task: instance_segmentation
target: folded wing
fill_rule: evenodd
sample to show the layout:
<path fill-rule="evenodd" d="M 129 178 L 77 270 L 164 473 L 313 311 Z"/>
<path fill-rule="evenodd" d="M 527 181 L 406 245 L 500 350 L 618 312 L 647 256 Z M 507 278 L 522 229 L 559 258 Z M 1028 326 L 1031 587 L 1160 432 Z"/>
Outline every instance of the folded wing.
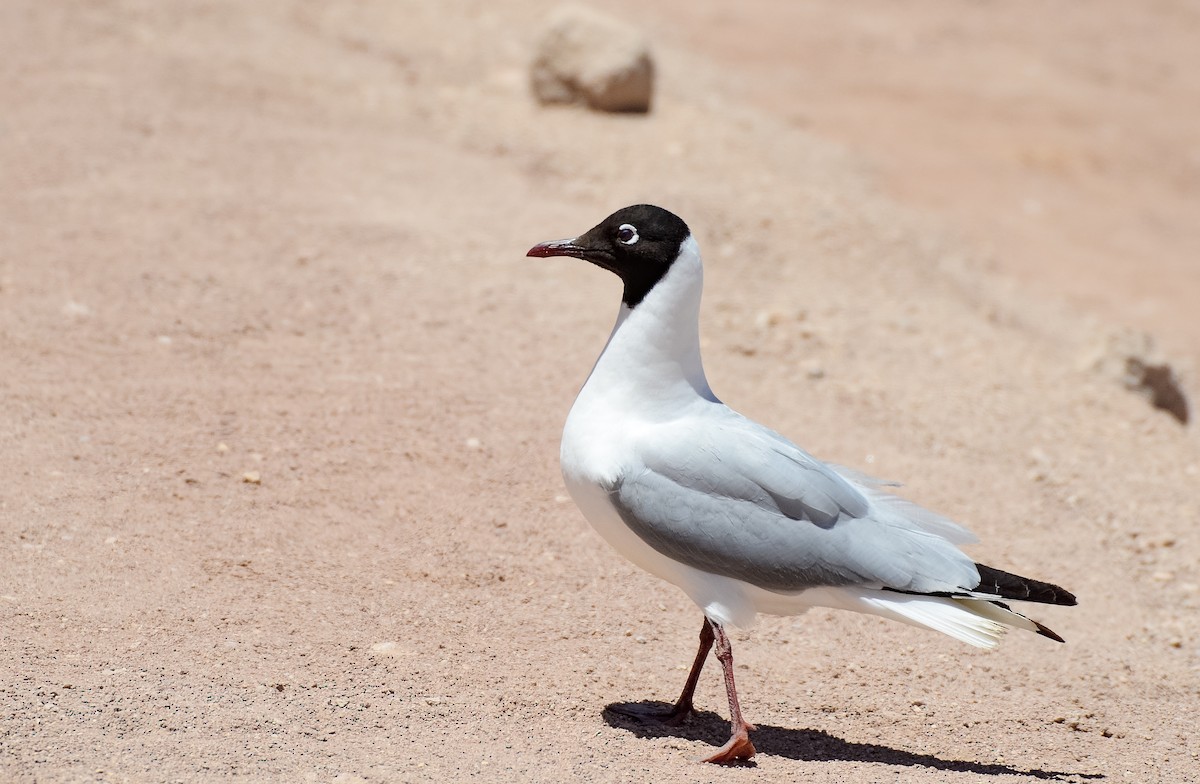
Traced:
<path fill-rule="evenodd" d="M 789 593 L 820 586 L 861 586 L 917 593 L 964 593 L 980 585 L 980 574 L 972 560 L 954 545 L 974 540 L 966 530 L 896 497 L 846 478 L 780 436 L 727 409 L 726 417 L 707 418 L 703 433 L 686 427 L 687 419 L 646 431 L 636 451 L 642 462 L 627 469 L 610 490 L 611 500 L 625 522 L 638 536 L 664 555 L 708 572 L 735 578 L 768 590 Z"/>

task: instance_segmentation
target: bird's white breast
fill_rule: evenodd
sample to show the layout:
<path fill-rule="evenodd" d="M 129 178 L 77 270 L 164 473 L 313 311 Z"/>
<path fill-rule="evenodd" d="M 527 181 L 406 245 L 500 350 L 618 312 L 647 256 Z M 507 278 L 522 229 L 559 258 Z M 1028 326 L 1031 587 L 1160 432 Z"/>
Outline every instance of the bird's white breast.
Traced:
<path fill-rule="evenodd" d="M 615 410 L 585 386 L 568 416 L 561 445 L 560 460 L 564 481 L 570 495 L 587 520 L 610 545 L 638 566 L 664 579 L 672 580 L 677 564 L 648 546 L 621 519 L 610 499 L 609 492 L 626 472 L 634 469 L 636 463 L 627 416 L 623 412 Z"/>

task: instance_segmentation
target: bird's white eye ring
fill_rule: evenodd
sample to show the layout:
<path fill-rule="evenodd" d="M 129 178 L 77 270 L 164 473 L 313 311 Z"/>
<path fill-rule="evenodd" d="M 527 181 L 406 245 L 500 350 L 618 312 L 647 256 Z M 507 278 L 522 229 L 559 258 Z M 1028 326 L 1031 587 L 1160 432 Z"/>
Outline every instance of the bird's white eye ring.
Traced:
<path fill-rule="evenodd" d="M 618 229 L 616 237 L 620 243 L 627 245 L 633 245 L 639 240 L 639 236 L 635 227 L 629 224 L 622 224 Z"/>

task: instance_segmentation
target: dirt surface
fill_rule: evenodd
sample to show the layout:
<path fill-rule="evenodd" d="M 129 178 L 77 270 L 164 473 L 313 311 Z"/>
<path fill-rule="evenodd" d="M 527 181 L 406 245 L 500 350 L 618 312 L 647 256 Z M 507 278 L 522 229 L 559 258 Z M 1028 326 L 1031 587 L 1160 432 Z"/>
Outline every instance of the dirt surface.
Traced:
<path fill-rule="evenodd" d="M 654 113 L 643 117 L 539 109 L 528 96 L 525 66 L 547 3 L 163 3 L 151 2 L 9 2 L 0 7 L 0 402 L 0 644 L 0 779 L 15 781 L 484 781 L 1179 782 L 1200 780 L 1200 574 L 1200 438 L 1086 365 L 1099 340 L 1126 323 L 1150 331 L 1179 358 L 1190 386 L 1197 331 L 1195 89 L 1200 62 L 1193 5 L 1101 3 L 1046 19 L 1040 5 L 920 3 L 907 12 L 839 3 L 703 3 L 682 22 L 672 5 L 611 5 L 652 39 L 661 70 Z M 718 668 L 705 671 L 692 724 L 664 730 L 634 726 L 603 712 L 607 703 L 674 698 L 691 658 L 701 615 L 679 592 L 637 571 L 604 546 L 566 499 L 556 465 L 559 429 L 617 310 L 618 282 L 588 264 L 523 258 L 532 243 L 584 231 L 616 206 L 655 201 L 687 218 L 706 252 L 708 285 L 702 324 L 709 380 L 727 402 L 827 458 L 907 483 L 904 493 L 976 530 L 978 560 L 1069 586 L 1081 605 L 1032 613 L 1067 638 L 1066 646 L 1017 632 L 991 653 L 883 620 L 823 611 L 761 623 L 733 639 L 743 700 L 759 751 L 753 767 L 722 769 L 695 762 L 727 732 Z M 1039 65 L 1026 112 L 995 110 L 1012 91 L 1021 56 Z"/>
<path fill-rule="evenodd" d="M 927 0 L 899 4 L 878 0 L 847 4 L 831 0 L 797 3 L 780 0 L 739 4 L 704 0 L 677 4 L 678 39 L 728 66 L 728 79 L 743 96 L 806 129 L 852 146 L 878 175 L 885 192 L 904 203 L 932 210 L 969 238 L 979 254 L 1030 289 L 1062 298 L 1074 305 L 1153 332 L 1194 363 L 1200 360 L 1200 322 L 1191 311 L 1200 299 L 1200 106 L 1200 72 L 1195 49 L 1200 30 L 1200 6 L 1185 2 L 1063 4 L 1052 7 L 1040 2 L 968 3 Z"/>

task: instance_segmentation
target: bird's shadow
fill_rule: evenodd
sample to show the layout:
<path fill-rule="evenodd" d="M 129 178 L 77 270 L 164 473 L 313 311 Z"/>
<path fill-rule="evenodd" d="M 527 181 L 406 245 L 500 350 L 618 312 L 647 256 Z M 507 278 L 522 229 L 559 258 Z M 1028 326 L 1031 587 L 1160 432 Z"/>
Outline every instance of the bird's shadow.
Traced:
<path fill-rule="evenodd" d="M 1016 775 L 1052 781 L 1071 781 L 1105 779 L 1103 774 L 1016 768 L 1002 764 L 946 759 L 931 755 L 908 752 L 881 745 L 848 741 L 820 730 L 787 728 L 759 724 L 751 737 L 760 754 L 768 754 L 804 761 L 868 762 L 907 767 L 923 767 L 945 771 L 974 773 L 984 775 Z M 684 724 L 673 726 L 650 719 L 639 719 L 622 711 L 668 711 L 672 705 L 657 701 L 643 701 L 635 703 L 612 703 L 605 707 L 601 715 L 610 726 L 628 731 L 639 737 L 648 738 L 673 737 L 720 746 L 728 736 L 728 722 L 712 711 L 695 711 Z"/>

